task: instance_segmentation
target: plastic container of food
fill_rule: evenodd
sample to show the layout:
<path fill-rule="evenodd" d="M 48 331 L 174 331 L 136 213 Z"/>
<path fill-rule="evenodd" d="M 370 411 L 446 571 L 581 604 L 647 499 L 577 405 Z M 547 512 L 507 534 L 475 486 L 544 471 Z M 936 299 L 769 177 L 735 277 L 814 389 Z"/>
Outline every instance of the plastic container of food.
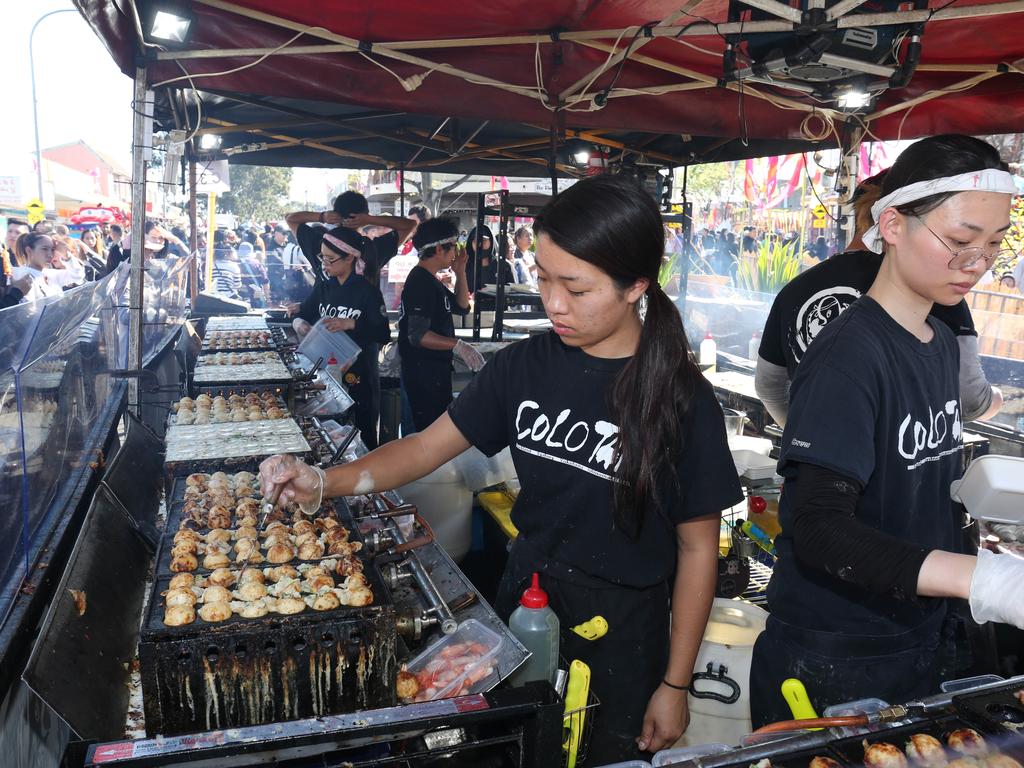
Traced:
<path fill-rule="evenodd" d="M 754 451 L 741 449 L 742 450 L 730 450 L 738 473 L 742 477 L 749 480 L 766 480 L 774 477 L 777 464 L 776 460 L 762 455 Z"/>
<path fill-rule="evenodd" d="M 503 642 L 503 638 L 473 618 L 461 622 L 455 632 L 441 638 L 412 659 L 407 666 L 407 671 L 415 675 L 420 685 L 420 691 L 414 701 L 428 701 L 472 694 L 489 690 L 499 682 L 495 662 Z"/>
<path fill-rule="evenodd" d="M 953 500 L 963 504 L 969 514 L 975 519 L 997 523 L 1018 524 L 1024 523 L 1024 458 L 996 455 L 984 455 L 972 461 L 961 479 L 951 484 L 950 495 Z"/>
<path fill-rule="evenodd" d="M 650 764 L 655 768 L 673 765 L 683 762 L 725 753 L 731 750 L 730 746 L 720 743 L 709 743 L 686 747 L 674 747 L 656 752 Z"/>
<path fill-rule="evenodd" d="M 296 351 L 315 363 L 319 358 L 323 358 L 325 364 L 333 358 L 340 369 L 344 370 L 353 363 L 360 353 L 360 347 L 343 331 L 331 332 L 324 326 L 324 319 L 320 319 L 298 346 Z"/>

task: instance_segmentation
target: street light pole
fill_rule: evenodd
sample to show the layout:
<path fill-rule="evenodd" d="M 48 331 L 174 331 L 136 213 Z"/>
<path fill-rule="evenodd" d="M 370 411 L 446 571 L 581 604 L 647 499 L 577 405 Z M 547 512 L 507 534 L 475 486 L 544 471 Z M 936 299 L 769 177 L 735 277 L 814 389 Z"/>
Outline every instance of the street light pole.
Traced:
<path fill-rule="evenodd" d="M 43 14 L 34 24 L 30 33 L 29 49 L 33 113 L 35 140 L 35 146 L 38 199 L 43 201 L 43 186 L 41 164 L 41 150 L 40 146 L 36 91 L 34 63 L 34 36 L 36 29 L 43 20 L 56 14 L 71 12 L 78 13 L 77 9 L 60 9 Z"/>

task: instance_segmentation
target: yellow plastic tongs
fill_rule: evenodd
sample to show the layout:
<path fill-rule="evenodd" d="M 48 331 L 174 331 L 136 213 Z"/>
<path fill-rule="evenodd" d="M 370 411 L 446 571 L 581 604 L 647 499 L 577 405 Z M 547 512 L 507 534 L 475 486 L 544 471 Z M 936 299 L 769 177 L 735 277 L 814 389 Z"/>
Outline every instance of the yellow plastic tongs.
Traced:
<path fill-rule="evenodd" d="M 588 700 L 591 673 L 588 665 L 580 660 L 573 660 L 570 665 L 565 697 L 565 716 L 563 722 L 563 733 L 565 737 L 562 747 L 567 756 L 566 768 L 575 768 L 587 712 L 585 708 Z"/>

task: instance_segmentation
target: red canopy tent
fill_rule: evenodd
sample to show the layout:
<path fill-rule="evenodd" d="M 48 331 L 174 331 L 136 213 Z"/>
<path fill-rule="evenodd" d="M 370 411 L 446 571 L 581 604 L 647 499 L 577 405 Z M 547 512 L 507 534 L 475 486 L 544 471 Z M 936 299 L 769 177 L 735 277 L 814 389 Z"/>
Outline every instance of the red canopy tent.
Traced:
<path fill-rule="evenodd" d="M 142 60 L 149 85 L 182 89 L 182 98 L 170 102 L 180 128 L 196 116 L 197 97 L 205 101 L 203 129 L 228 135 L 244 162 L 294 164 L 427 167 L 452 163 L 456 156 L 540 165 L 550 152 L 547 132 L 639 152 L 658 164 L 680 164 L 781 151 L 780 140 L 794 147 L 836 142 L 842 133 L 887 139 L 947 132 L 984 133 L 1015 132 L 1024 128 L 1024 84 L 1017 63 L 1024 54 L 1021 32 L 1024 2 L 920 1 L 917 11 L 886 2 L 803 0 L 803 7 L 766 0 L 732 4 L 721 0 L 612 0 L 585 3 L 562 0 L 529 4 L 504 0 L 457 6 L 401 0 L 386 3 L 313 0 L 283 4 L 273 0 L 73 0 L 127 75 Z M 731 37 L 742 55 L 745 42 L 772 33 L 781 40 L 807 33 L 811 23 L 817 32 L 834 36 L 852 28 L 899 32 L 892 45 L 896 65 L 912 56 L 913 35 L 922 29 L 920 58 L 906 86 L 884 89 L 873 104 L 854 116 L 806 93 L 775 85 L 786 77 L 743 77 L 723 82 L 723 54 Z M 140 46 L 141 35 L 156 6 L 186 8 L 193 18 L 189 39 L 178 48 Z M 438 123 L 437 118 L 461 118 L 459 132 Z M 224 116 L 242 105 L 245 123 Z M 315 125 L 309 117 L 335 117 L 333 123 Z M 867 75 L 885 80 L 884 66 Z"/>

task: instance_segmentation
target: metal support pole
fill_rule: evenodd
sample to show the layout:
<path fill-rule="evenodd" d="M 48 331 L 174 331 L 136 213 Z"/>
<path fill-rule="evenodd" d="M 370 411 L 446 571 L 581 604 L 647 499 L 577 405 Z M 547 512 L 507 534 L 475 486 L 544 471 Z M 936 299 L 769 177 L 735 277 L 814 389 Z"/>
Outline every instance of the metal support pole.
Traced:
<path fill-rule="evenodd" d="M 36 29 L 43 20 L 53 15 L 61 13 L 78 13 L 77 9 L 62 9 L 45 13 L 35 22 L 30 32 L 29 47 L 33 116 L 35 144 L 37 187 L 38 200 L 43 201 L 43 187 L 41 163 L 41 151 L 39 135 L 39 128 L 34 61 L 34 36 Z"/>
<path fill-rule="evenodd" d="M 128 370 L 139 373 L 142 365 L 143 343 L 144 240 L 147 165 L 144 146 L 147 117 L 147 73 L 145 67 L 137 67 L 135 73 L 133 107 L 133 143 L 132 204 L 131 214 L 129 308 Z M 141 404 L 139 378 L 137 373 L 129 378 L 129 392 L 128 399 L 129 411 L 141 419 Z"/>
<path fill-rule="evenodd" d="M 405 217 L 405 199 L 404 180 L 405 182 L 404 173 L 404 165 L 401 165 L 399 169 L 399 200 L 400 204 L 399 217 Z"/>
<path fill-rule="evenodd" d="M 508 230 L 508 216 L 510 209 L 508 190 L 500 190 L 499 195 L 500 205 L 499 232 L 497 241 L 492 246 L 492 259 L 496 258 L 498 262 L 496 266 L 496 284 L 495 317 L 492 332 L 492 340 L 503 341 L 503 324 L 505 308 L 505 283 L 502 276 L 501 262 L 506 260 L 507 254 Z"/>
<path fill-rule="evenodd" d="M 553 123 L 551 130 L 550 140 L 551 146 L 551 155 L 549 169 L 552 191 L 552 197 L 556 196 L 558 192 L 557 157 L 558 142 L 556 129 Z"/>
<path fill-rule="evenodd" d="M 189 168 L 188 182 L 189 186 L 189 249 L 193 258 L 191 263 L 189 276 L 190 286 L 190 298 L 194 308 L 199 291 L 198 268 L 198 224 L 197 201 L 197 165 L 194 157 L 190 157 L 188 162 Z"/>
<path fill-rule="evenodd" d="M 473 284 L 469 286 L 473 299 L 473 333 L 472 337 L 474 341 L 480 341 L 481 321 L 481 314 L 478 291 L 481 286 L 482 274 L 481 258 L 482 238 L 482 229 L 485 219 L 485 193 L 478 193 L 478 200 L 473 260 L 474 266 Z M 492 242 L 492 255 L 494 250 L 494 246 Z"/>

